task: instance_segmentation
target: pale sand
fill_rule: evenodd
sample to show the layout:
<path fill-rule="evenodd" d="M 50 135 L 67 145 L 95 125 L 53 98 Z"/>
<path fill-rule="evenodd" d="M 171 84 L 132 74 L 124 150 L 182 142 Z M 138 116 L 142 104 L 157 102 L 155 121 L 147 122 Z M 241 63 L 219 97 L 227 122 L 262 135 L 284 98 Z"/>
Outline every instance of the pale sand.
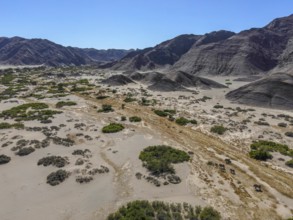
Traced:
<path fill-rule="evenodd" d="M 276 125 L 284 119 L 264 118 L 272 125 L 268 127 L 257 126 L 252 123 L 263 117 L 261 113 L 274 114 L 286 113 L 292 116 L 292 112 L 252 107 L 257 111 L 241 113 L 237 116 L 227 116 L 228 110 L 212 108 L 217 102 L 227 107 L 236 107 L 241 105 L 232 104 L 224 98 L 225 93 L 244 84 L 243 82 L 236 82 L 232 81 L 230 88 L 201 91 L 197 94 L 186 92 L 162 93 L 148 91 L 160 102 L 158 108 L 168 108 L 180 110 L 176 117 L 183 116 L 197 119 L 200 125 L 180 127 L 156 116 L 146 108 L 129 103 L 124 111 L 120 109 L 121 104 L 118 98 L 113 104 L 116 111 L 112 113 L 97 113 L 93 106 L 100 108 L 104 101 L 87 100 L 75 95 L 59 98 L 47 98 L 43 100 L 30 100 L 48 103 L 52 109 L 58 101 L 63 100 L 77 101 L 78 106 L 63 107 L 64 114 L 56 115 L 52 124 L 42 124 L 36 121 L 24 122 L 27 127 L 38 126 L 67 125 L 58 132 L 58 136 L 65 138 L 68 134 L 75 139 L 77 144 L 71 147 L 57 146 L 52 143 L 48 148 L 38 149 L 32 154 L 22 157 L 16 156 L 10 149 L 15 143 L 5 148 L 0 148 L 0 154 L 5 154 L 12 157 L 11 163 L 0 166 L 0 194 L 3 201 L 0 210 L 1 219 L 9 220 L 26 219 L 46 219 L 50 220 L 77 219 L 105 219 L 108 214 L 114 211 L 121 205 L 136 199 L 161 200 L 171 202 L 188 202 L 193 205 L 212 205 L 221 212 L 224 219 L 277 219 L 277 215 L 289 217 L 293 205 L 291 200 L 273 188 L 270 183 L 263 180 L 249 168 L 253 163 L 245 159 L 250 142 L 261 134 L 266 138 L 278 138 L 279 142 L 288 144 L 292 148 L 292 140 L 283 136 L 279 137 L 275 133 L 283 133 L 293 127 L 280 128 Z M 195 154 L 191 162 L 180 164 L 175 166 L 177 173 L 183 180 L 180 184 L 157 187 L 143 180 L 138 180 L 135 176 L 136 172 L 147 174 L 138 157 L 140 151 L 147 146 L 157 144 L 168 144 L 174 147 L 186 150 L 192 150 Z M 81 166 L 76 166 L 75 162 L 78 157 L 70 154 L 76 149 L 86 149 L 91 149 L 92 156 L 89 160 L 92 168 L 104 165 L 110 169 L 109 173 L 95 175 L 94 180 L 89 183 L 81 185 L 75 181 L 77 174 L 76 169 L 84 168 L 87 163 Z M 72 172 L 71 176 L 59 185 L 52 187 L 46 183 L 46 176 L 59 168 L 37 166 L 37 160 L 48 155 L 67 156 L 71 163 L 63 168 Z M 100 129 L 109 122 L 120 121 L 121 115 L 132 116 L 137 114 L 146 120 L 140 123 L 123 122 L 126 126 L 125 130 L 116 134 L 101 134 Z M 29 132 L 22 130 L 0 130 L 0 145 L 10 140 L 14 135 L 21 135 L 25 139 L 34 139 L 41 140 L 46 137 L 40 132 Z M 227 173 L 219 172 L 218 168 L 206 166 L 207 161 L 211 160 L 220 163 L 229 156 L 235 159 L 230 167 L 236 169 L 236 175 L 232 177 L 227 167 Z M 209 136 L 201 136 L 202 133 L 210 135 L 209 130 L 213 123 L 228 125 L 230 131 L 220 137 L 205 139 Z M 137 84 L 129 86 L 117 87 L 118 93 L 114 96 L 131 91 L 137 93 L 136 98 L 141 98 L 139 89 L 141 85 Z M 289 174 L 288 169 L 280 161 L 274 160 L 267 163 L 283 169 L 277 172 Z M 256 115 L 241 133 L 239 122 L 252 115 Z M 254 183 L 259 183 L 266 187 L 263 194 L 255 193 L 252 187 Z M 5 110 L 19 104 L 1 101 L 0 110 Z M 196 103 L 195 100 L 206 95 L 213 98 L 205 102 Z M 82 136 L 76 137 L 76 133 L 83 133 L 91 136 L 93 140 L 87 140 Z M 221 139 L 231 146 L 218 153 L 222 144 Z M 74 128 L 75 123 L 85 123 L 86 127 L 82 130 Z M 96 76 L 81 77 L 94 80 L 101 78 Z M 227 77 L 220 77 L 217 81 L 224 82 Z M 19 100 L 20 105 L 25 100 Z M 178 96 L 190 97 L 185 99 Z"/>

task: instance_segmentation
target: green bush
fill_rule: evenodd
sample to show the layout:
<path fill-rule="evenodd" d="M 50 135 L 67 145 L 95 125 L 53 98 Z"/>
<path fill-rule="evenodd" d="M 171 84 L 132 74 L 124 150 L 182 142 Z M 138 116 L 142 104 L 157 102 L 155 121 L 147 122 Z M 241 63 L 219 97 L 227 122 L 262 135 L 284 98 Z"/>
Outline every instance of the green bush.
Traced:
<path fill-rule="evenodd" d="M 151 202 L 144 200 L 138 200 L 136 201 L 128 202 L 127 204 L 121 207 L 114 213 L 110 214 L 107 218 L 107 220 L 220 220 L 221 218 L 219 213 L 211 207 L 207 207 L 202 209 L 200 206 L 194 207 L 187 203 L 175 203 L 177 204 L 158 201 Z"/>
<path fill-rule="evenodd" d="M 18 129 L 22 129 L 24 128 L 24 124 L 20 123 L 17 123 L 11 124 L 3 122 L 4 123 L 0 123 L 0 130 L 3 129 L 8 129 L 13 128 Z"/>
<path fill-rule="evenodd" d="M 174 163 L 179 163 L 190 160 L 190 157 L 186 152 L 176 149 L 170 147 L 170 146 L 163 145 L 159 145 L 157 146 L 150 146 L 146 148 L 140 153 L 139 158 L 141 160 L 144 162 L 144 166 L 154 175 L 159 175 L 163 173 L 175 173 L 175 171 L 171 164 Z"/>
<path fill-rule="evenodd" d="M 102 132 L 105 133 L 115 133 L 120 131 L 124 129 L 124 126 L 120 124 L 116 123 L 110 123 L 110 124 L 102 128 Z"/>
<path fill-rule="evenodd" d="M 206 207 L 203 209 L 202 210 L 199 216 L 200 218 L 200 220 L 220 220 L 221 218 L 220 213 L 216 211 L 216 210 L 211 207 Z"/>
<path fill-rule="evenodd" d="M 210 131 L 213 133 L 215 133 L 220 135 L 224 134 L 227 129 L 221 125 L 216 125 L 212 127 Z"/>
<path fill-rule="evenodd" d="M 51 117 L 53 117 L 53 115 L 63 113 L 59 111 L 55 111 L 47 109 L 49 105 L 42 103 L 28 103 L 26 104 L 20 105 L 4 111 L 0 113 L 0 117 L 7 118 L 15 119 L 15 121 L 19 121 L 38 120 L 46 120 Z"/>
<path fill-rule="evenodd" d="M 103 113 L 113 112 L 114 110 L 111 105 L 105 104 L 103 104 L 101 109 L 98 110 L 98 112 L 105 112 Z"/>
<path fill-rule="evenodd" d="M 285 164 L 290 167 L 293 168 L 293 159 L 290 160 L 285 163 Z"/>
<path fill-rule="evenodd" d="M 136 99 L 135 98 L 127 97 L 124 99 L 124 102 L 128 102 L 127 103 L 136 101 Z"/>
<path fill-rule="evenodd" d="M 251 151 L 260 151 L 260 150 L 268 152 L 278 152 L 284 155 L 288 156 L 293 157 L 293 150 L 291 149 L 286 145 L 281 144 L 270 141 L 261 140 L 251 144 Z"/>
<path fill-rule="evenodd" d="M 179 125 L 184 126 L 188 124 L 189 122 L 189 120 L 183 117 L 179 117 L 181 118 L 178 118 L 174 121 Z"/>
<path fill-rule="evenodd" d="M 169 114 L 168 113 L 161 110 L 154 110 L 154 113 L 161 117 L 167 117 Z"/>
<path fill-rule="evenodd" d="M 133 117 L 129 117 L 129 121 L 132 122 L 140 122 L 142 119 L 140 117 L 136 116 L 131 116 Z"/>
<path fill-rule="evenodd" d="M 194 118 L 193 120 L 188 121 L 192 124 L 197 124 L 197 122 Z"/>
<path fill-rule="evenodd" d="M 56 108 L 62 108 L 64 106 L 70 106 L 77 105 L 77 103 L 72 101 L 61 101 L 56 104 Z"/>

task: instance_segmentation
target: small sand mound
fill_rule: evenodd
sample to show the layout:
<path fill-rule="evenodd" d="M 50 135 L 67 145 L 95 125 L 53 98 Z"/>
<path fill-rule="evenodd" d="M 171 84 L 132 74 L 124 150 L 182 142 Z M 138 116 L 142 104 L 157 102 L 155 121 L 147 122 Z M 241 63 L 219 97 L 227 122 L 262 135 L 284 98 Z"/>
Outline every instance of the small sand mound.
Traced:
<path fill-rule="evenodd" d="M 109 78 L 102 81 L 103 85 L 104 84 L 115 86 L 119 86 L 126 85 L 130 83 L 135 83 L 135 82 L 126 76 L 122 75 L 114 75 L 110 77 Z"/>
<path fill-rule="evenodd" d="M 270 75 L 259 80 L 248 84 L 230 92 L 225 96 L 230 100 L 238 103 L 264 107 L 269 107 L 283 109 L 293 109 L 293 74 L 281 73 L 276 73 L 271 75 Z"/>

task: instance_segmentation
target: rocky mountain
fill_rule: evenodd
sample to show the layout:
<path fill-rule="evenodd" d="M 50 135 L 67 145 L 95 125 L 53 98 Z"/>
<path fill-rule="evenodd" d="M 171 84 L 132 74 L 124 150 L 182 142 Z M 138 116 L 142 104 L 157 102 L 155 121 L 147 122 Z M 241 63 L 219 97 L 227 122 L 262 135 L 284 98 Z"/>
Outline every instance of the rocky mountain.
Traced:
<path fill-rule="evenodd" d="M 255 28 L 241 32 L 225 40 L 204 45 L 199 46 L 195 44 L 174 66 L 173 68 L 182 70 L 197 75 L 250 75 L 263 74 L 272 70 L 282 63 L 284 58 L 282 55 L 287 49 L 289 40 L 293 37 L 293 15 L 288 17 L 275 20 L 263 28 Z"/>
<path fill-rule="evenodd" d="M 293 73 L 274 73 L 254 82 L 248 84 L 228 93 L 226 97 L 230 100 L 237 103 L 246 104 L 256 106 L 276 108 L 283 109 L 288 109 L 293 110 Z"/>
<path fill-rule="evenodd" d="M 109 78 L 108 78 L 102 81 L 103 84 L 105 84 L 113 86 L 121 86 L 126 85 L 130 83 L 135 83 L 135 82 L 126 76 L 125 76 L 121 74 L 117 75 L 110 76 Z"/>
<path fill-rule="evenodd" d="M 276 19 L 262 28 L 253 28 L 236 34 L 228 31 L 221 31 L 213 32 L 203 35 L 183 35 L 153 47 L 131 53 L 120 60 L 110 65 L 113 69 L 126 70 L 152 70 L 165 67 L 169 67 L 172 72 L 180 70 L 195 75 L 250 75 L 265 74 L 269 72 L 278 70 L 287 71 L 292 68 L 293 62 L 293 15 Z"/>
<path fill-rule="evenodd" d="M 76 66 L 89 64 L 93 64 L 107 61 L 111 61 L 119 59 L 126 55 L 130 51 L 124 50 L 117 50 L 113 49 L 109 50 L 84 49 L 71 47 L 65 47 L 63 46 L 44 39 L 27 39 L 18 37 L 8 38 L 4 37 L 0 37 L 0 64 L 19 65 L 46 65 L 51 66 L 72 65 L 76 65 Z"/>
<path fill-rule="evenodd" d="M 134 51 L 122 58 L 119 62 L 115 62 L 109 65 L 105 67 L 110 67 L 115 70 L 149 70 L 156 69 L 167 66 L 172 65 L 181 58 L 182 55 L 188 51 L 191 47 L 201 36 L 193 35 L 181 35 L 175 38 L 164 42 L 154 47 L 148 48 L 141 50 Z"/>

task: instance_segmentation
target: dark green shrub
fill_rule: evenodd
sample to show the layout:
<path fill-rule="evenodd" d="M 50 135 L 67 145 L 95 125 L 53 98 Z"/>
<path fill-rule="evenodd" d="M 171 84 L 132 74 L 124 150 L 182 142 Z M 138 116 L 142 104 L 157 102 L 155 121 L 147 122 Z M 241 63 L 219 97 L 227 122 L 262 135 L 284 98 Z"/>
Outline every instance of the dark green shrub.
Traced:
<path fill-rule="evenodd" d="M 189 120 L 183 117 L 179 117 L 181 118 L 178 118 L 174 121 L 179 125 L 184 126 L 188 124 L 189 122 Z"/>
<path fill-rule="evenodd" d="M 136 101 L 136 99 L 135 98 L 127 97 L 124 99 L 124 102 L 128 102 L 127 103 Z"/>
<path fill-rule="evenodd" d="M 215 133 L 220 135 L 224 134 L 227 129 L 221 125 L 216 125 L 212 127 L 210 131 L 213 133 Z"/>
<path fill-rule="evenodd" d="M 266 161 L 268 159 L 272 159 L 272 155 L 266 150 L 261 148 L 262 149 L 253 150 L 249 152 L 249 156 L 252 158 L 256 159 L 257 160 L 261 160 Z"/>
<path fill-rule="evenodd" d="M 38 166 L 40 165 L 47 166 L 51 165 L 55 166 L 59 168 L 64 167 L 67 163 L 68 165 L 68 161 L 64 158 L 60 156 L 47 156 L 49 157 L 45 157 L 39 160 L 37 164 Z"/>
<path fill-rule="evenodd" d="M 161 110 L 154 110 L 154 113 L 161 117 L 167 117 L 169 114 L 168 113 Z"/>
<path fill-rule="evenodd" d="M 47 176 L 47 183 L 51 185 L 52 186 L 53 186 L 57 185 L 61 183 L 67 178 L 68 178 L 70 173 L 64 170 L 61 169 L 55 172 L 53 172 Z"/>
<path fill-rule="evenodd" d="M 8 156 L 2 154 L 1 156 L 0 154 L 0 165 L 5 164 L 10 162 L 11 158 Z"/>
<path fill-rule="evenodd" d="M 27 147 L 23 148 L 19 149 L 19 150 L 16 154 L 16 155 L 21 156 L 25 156 L 30 154 L 36 150 L 32 147 Z"/>
<path fill-rule="evenodd" d="M 293 137 L 293 132 L 287 132 L 284 134 L 288 137 Z"/>
<path fill-rule="evenodd" d="M 129 117 L 129 121 L 132 122 L 140 122 L 142 119 L 140 117 L 136 116 L 131 116 L 133 117 Z"/>
<path fill-rule="evenodd" d="M 290 167 L 293 168 L 293 159 L 290 160 L 285 163 L 285 164 Z"/>
<path fill-rule="evenodd" d="M 199 206 L 197 206 L 195 212 L 193 206 L 186 203 L 183 204 L 179 203 L 173 204 L 175 203 L 168 203 L 159 201 L 155 201 L 151 202 L 144 200 L 138 200 L 136 201 L 129 202 L 121 207 L 114 213 L 110 214 L 107 218 L 107 220 L 219 220 L 221 219 L 220 215 L 217 211 L 210 207 L 203 208 L 203 209 Z"/>
<path fill-rule="evenodd" d="M 0 123 L 0 130 L 3 129 L 8 129 L 13 128 L 18 129 L 22 129 L 24 128 L 24 124 L 20 123 L 17 123 L 11 124 L 3 122 L 4 123 Z"/>
<path fill-rule="evenodd" d="M 99 96 L 97 96 L 96 99 L 100 100 L 108 98 L 110 96 L 101 95 Z"/>
<path fill-rule="evenodd" d="M 195 119 L 193 119 L 189 121 L 191 124 L 195 124 L 196 126 L 197 122 Z"/>
<path fill-rule="evenodd" d="M 43 103 L 27 103 L 29 104 L 25 104 L 14 107 L 8 110 L 6 110 L 1 113 L 0 112 L 0 117 L 15 119 L 15 121 L 19 121 L 38 120 L 46 120 L 51 117 L 53 117 L 53 115 L 63 113 L 59 111 L 55 111 L 47 109 L 45 108 L 48 108 L 48 105 Z"/>
<path fill-rule="evenodd" d="M 61 108 L 65 106 L 70 106 L 77 105 L 77 103 L 72 101 L 65 101 L 67 102 L 63 101 L 61 101 L 56 104 L 56 108 Z"/>
<path fill-rule="evenodd" d="M 216 211 L 216 210 L 211 207 L 204 207 L 199 216 L 200 218 L 200 220 L 220 220 L 221 218 L 220 213 Z"/>
<path fill-rule="evenodd" d="M 120 131 L 124 129 L 124 126 L 120 124 L 116 123 L 110 123 L 110 124 L 102 128 L 102 132 L 105 133 L 115 133 Z"/>
<path fill-rule="evenodd" d="M 114 110 L 111 105 L 105 104 L 103 104 L 101 109 L 97 111 L 100 112 L 105 112 L 103 113 L 113 112 Z"/>
<path fill-rule="evenodd" d="M 174 163 L 179 163 L 190 160 L 190 157 L 186 152 L 163 145 L 159 145 L 157 146 L 150 146 L 146 148 L 140 153 L 139 158 L 141 160 L 144 162 L 144 166 L 154 175 L 159 175 L 163 173 L 175 173 L 175 171 L 171 164 Z"/>
<path fill-rule="evenodd" d="M 255 142 L 251 144 L 251 150 L 258 150 L 263 149 L 264 151 L 273 152 L 278 152 L 284 155 L 288 156 L 293 157 L 293 150 L 291 149 L 286 145 L 281 144 L 270 141 L 261 140 L 256 142 Z"/>
<path fill-rule="evenodd" d="M 214 106 L 214 108 L 219 109 L 224 108 L 223 105 L 220 105 L 218 104 Z"/>

